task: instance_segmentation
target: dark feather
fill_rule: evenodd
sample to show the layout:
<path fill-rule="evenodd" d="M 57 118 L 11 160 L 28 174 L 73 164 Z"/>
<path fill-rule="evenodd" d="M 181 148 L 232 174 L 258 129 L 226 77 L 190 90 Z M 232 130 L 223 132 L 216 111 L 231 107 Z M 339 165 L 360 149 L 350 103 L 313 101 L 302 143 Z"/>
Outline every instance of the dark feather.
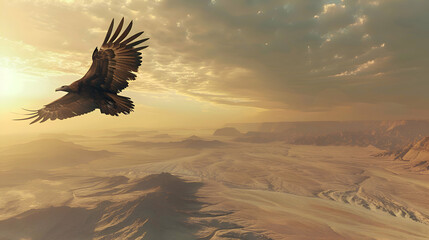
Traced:
<path fill-rule="evenodd" d="M 102 45 L 105 45 L 110 37 L 111 34 L 113 29 L 114 24 L 114 20 L 113 18 L 109 28 L 105 38 Z"/>
<path fill-rule="evenodd" d="M 32 114 L 32 116 L 26 118 L 14 119 L 16 121 L 22 120 L 26 120 L 34 118 L 38 116 L 37 114 Z"/>
<path fill-rule="evenodd" d="M 114 43 L 115 44 L 119 43 L 127 36 L 131 29 L 133 24 L 133 22 L 131 21 L 127 28 L 126 28 L 122 34 Z"/>
<path fill-rule="evenodd" d="M 135 34 L 122 42 L 122 43 L 120 44 L 125 45 L 130 42 L 137 38 L 138 37 L 145 32 L 142 32 L 144 31 L 140 32 L 136 34 Z"/>
<path fill-rule="evenodd" d="M 132 47 L 144 42 L 148 40 L 150 38 L 144 38 L 146 39 L 139 40 L 134 42 L 127 45 L 127 47 Z"/>
<path fill-rule="evenodd" d="M 112 43 L 116 38 L 119 34 L 122 28 L 124 22 L 124 18 L 122 18 L 114 34 L 110 40 L 109 43 Z"/>
<path fill-rule="evenodd" d="M 134 49 L 137 51 L 139 51 L 148 47 L 149 46 L 144 46 L 140 47 Z M 141 58 L 141 57 L 140 56 L 140 58 Z"/>

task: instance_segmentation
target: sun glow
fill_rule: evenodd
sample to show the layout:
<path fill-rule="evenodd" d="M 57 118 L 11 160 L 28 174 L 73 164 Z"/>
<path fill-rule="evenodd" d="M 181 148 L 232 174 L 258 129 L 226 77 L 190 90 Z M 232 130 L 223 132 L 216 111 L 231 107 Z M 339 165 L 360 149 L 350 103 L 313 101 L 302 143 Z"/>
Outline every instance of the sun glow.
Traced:
<path fill-rule="evenodd" d="M 2 66 L 0 66 L 0 97 L 8 97 L 17 95 L 21 93 L 22 91 L 23 85 L 18 72 L 15 69 Z"/>

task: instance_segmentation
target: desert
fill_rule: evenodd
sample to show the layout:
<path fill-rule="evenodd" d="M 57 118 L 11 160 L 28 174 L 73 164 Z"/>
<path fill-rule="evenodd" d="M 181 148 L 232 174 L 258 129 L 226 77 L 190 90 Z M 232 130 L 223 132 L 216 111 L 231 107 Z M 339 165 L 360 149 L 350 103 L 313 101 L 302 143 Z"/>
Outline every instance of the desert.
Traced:
<path fill-rule="evenodd" d="M 352 139 L 351 143 L 338 145 L 334 140 L 322 144 L 297 144 L 277 137 L 268 141 L 244 141 L 236 134 L 221 136 L 213 131 L 172 130 L 144 131 L 117 130 L 118 134 L 111 136 L 92 134 L 90 138 L 69 137 L 73 134 L 62 133 L 28 136 L 31 140 L 17 139 L 1 145 L 0 154 L 2 168 L 0 191 L 0 239 L 214 239 L 426 239 L 429 234 L 429 173 L 424 162 L 427 158 L 426 138 L 420 139 L 420 134 L 404 136 L 406 139 L 415 138 L 413 146 L 400 158 L 390 148 L 380 149 L 373 145 L 392 131 L 400 132 L 406 122 L 390 128 L 379 122 L 379 129 L 372 142 L 362 142 Z M 296 140 L 303 134 L 310 140 L 327 134 L 338 135 L 327 130 L 303 133 L 299 128 L 294 129 Z M 267 136 L 281 131 L 270 126 L 270 130 L 260 129 L 258 133 Z M 351 129 L 339 130 L 351 132 L 363 131 L 359 123 Z M 372 125 L 364 131 L 374 131 Z M 240 129 L 241 135 L 246 135 L 245 129 Z"/>

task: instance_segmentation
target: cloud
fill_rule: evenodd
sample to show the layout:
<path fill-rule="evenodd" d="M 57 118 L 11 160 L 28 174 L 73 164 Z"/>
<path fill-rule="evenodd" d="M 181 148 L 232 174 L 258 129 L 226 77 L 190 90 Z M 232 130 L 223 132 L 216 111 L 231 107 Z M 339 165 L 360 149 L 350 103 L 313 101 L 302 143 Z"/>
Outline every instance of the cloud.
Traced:
<path fill-rule="evenodd" d="M 211 1 L 171 1 L 165 0 L 156 5 L 153 12 L 157 18 L 159 28 L 152 30 L 154 47 L 160 47 L 163 51 L 157 51 L 154 60 L 165 71 L 156 71 L 154 75 L 158 82 L 188 94 L 199 91 L 222 93 L 230 98 L 240 98 L 251 99 L 241 103 L 266 108 L 276 108 L 299 109 L 305 111 L 314 111 L 358 103 L 380 104 L 387 102 L 416 108 L 423 95 L 414 95 L 405 89 L 418 89 L 425 84 L 423 63 L 426 62 L 422 49 L 426 49 L 427 31 L 423 28 L 422 19 L 428 19 L 422 10 L 427 3 L 420 2 L 408 4 L 401 1 L 340 1 L 323 4 L 319 1 L 279 1 L 216 1 L 214 5 Z M 336 92 L 337 96 L 325 96 L 327 91 Z M 421 83 L 411 87 L 410 80 Z M 168 69 L 181 69 L 181 71 L 168 71 Z M 337 97 L 343 101 L 331 101 Z M 418 16 L 410 16 L 417 11 Z M 402 26 L 394 23 L 403 22 Z M 409 99 L 403 102 L 406 95 Z"/>
<path fill-rule="evenodd" d="M 145 92 L 175 92 L 202 100 L 224 104 L 252 106 L 267 109 L 284 109 L 307 112 L 315 111 L 320 112 L 363 104 L 401 106 L 397 109 L 424 109 L 428 97 L 426 89 L 429 85 L 427 78 L 429 25 L 429 17 L 425 11 L 429 6 L 429 1 L 372 0 L 312 1 L 293 0 L 283 1 L 278 0 L 258 1 L 200 0 L 112 1 L 16 1 L 6 4 L 10 12 L 1 17 L 2 26 L 1 35 L 12 41 L 19 41 L 40 51 L 44 51 L 54 59 L 58 59 L 57 64 L 38 58 L 44 64 L 52 64 L 52 70 L 68 72 L 71 68 L 80 73 L 87 67 L 91 50 L 101 43 L 106 28 L 112 17 L 119 18 L 124 16 L 135 21 L 134 31 L 144 29 L 150 38 L 150 47 L 145 52 L 139 80 L 130 85 L 133 90 Z M 7 20 L 19 22 L 12 27 L 4 27 Z"/>

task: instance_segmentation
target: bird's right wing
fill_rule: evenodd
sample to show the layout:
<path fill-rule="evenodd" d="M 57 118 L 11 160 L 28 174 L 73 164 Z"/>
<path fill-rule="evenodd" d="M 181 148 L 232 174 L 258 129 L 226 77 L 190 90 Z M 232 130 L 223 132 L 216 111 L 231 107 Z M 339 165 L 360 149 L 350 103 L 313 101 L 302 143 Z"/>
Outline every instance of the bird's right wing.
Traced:
<path fill-rule="evenodd" d="M 53 120 L 58 119 L 62 120 L 63 119 L 70 118 L 76 116 L 86 114 L 96 109 L 96 105 L 93 99 L 86 97 L 80 95 L 75 93 L 69 93 L 64 96 L 44 106 L 46 107 L 36 110 L 27 110 L 32 112 L 29 113 L 30 117 L 19 119 L 14 120 L 24 120 L 36 118 L 30 124 L 40 121 L 40 122 L 44 122 L 49 119 Z"/>
<path fill-rule="evenodd" d="M 133 22 L 131 21 L 127 28 L 119 35 L 122 29 L 124 21 L 123 17 L 112 36 L 114 21 L 112 21 L 105 38 L 99 50 L 96 48 L 93 53 L 93 62 L 90 68 L 81 81 L 94 87 L 100 88 L 107 92 L 118 93 L 128 86 L 128 81 L 133 80 L 137 77 L 133 72 L 137 72 L 142 61 L 141 52 L 139 52 L 149 46 L 137 46 L 140 44 L 148 40 L 150 38 L 146 38 L 135 41 L 143 32 L 137 33 L 130 37 L 125 39 L 132 28 Z"/>

